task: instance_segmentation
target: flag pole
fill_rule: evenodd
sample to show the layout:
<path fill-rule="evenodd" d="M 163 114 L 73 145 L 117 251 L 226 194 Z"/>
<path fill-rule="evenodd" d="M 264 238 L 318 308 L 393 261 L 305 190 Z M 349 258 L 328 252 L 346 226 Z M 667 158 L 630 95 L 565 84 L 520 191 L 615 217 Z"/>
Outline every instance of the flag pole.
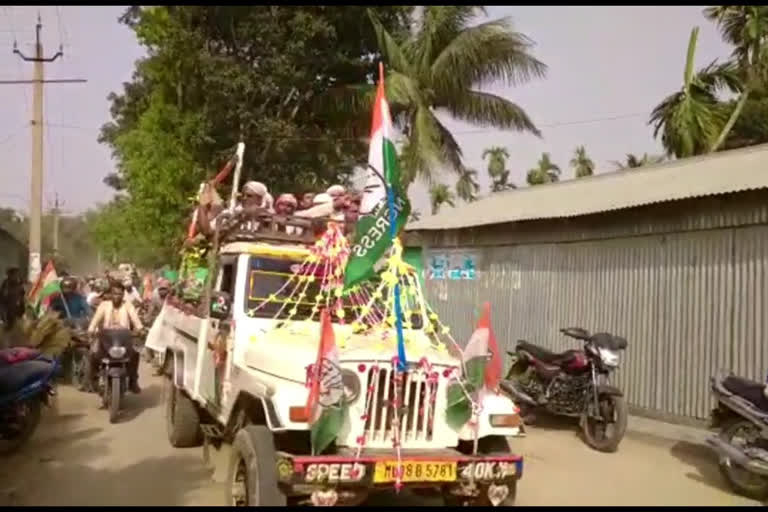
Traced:
<path fill-rule="evenodd" d="M 405 351 L 403 328 L 402 313 L 400 297 L 399 270 L 395 269 L 397 280 L 394 290 L 394 308 L 396 324 L 397 342 L 397 353 L 398 359 L 396 371 L 405 371 L 407 367 L 407 363 Z M 389 153 L 386 149 L 386 143 L 382 146 L 389 218 L 390 224 L 390 236 L 393 243 L 397 237 L 396 215 L 395 211 L 394 192 L 394 185 L 390 180 L 388 175 L 388 170 L 393 168 L 394 162 L 387 162 Z M 384 69 L 383 62 L 379 62 L 379 82 L 384 85 Z M 388 139 L 391 134 L 385 134 L 385 139 Z"/>

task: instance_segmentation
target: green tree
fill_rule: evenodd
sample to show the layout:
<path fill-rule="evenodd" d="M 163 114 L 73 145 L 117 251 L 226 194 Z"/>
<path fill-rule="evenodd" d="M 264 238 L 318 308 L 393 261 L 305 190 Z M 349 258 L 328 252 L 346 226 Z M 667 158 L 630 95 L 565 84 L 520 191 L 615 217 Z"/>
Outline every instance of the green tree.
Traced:
<path fill-rule="evenodd" d="M 574 153 L 574 157 L 570 160 L 570 166 L 574 169 L 575 177 L 579 178 L 593 175 L 595 167 L 594 163 L 587 154 L 584 145 L 577 147 Z"/>
<path fill-rule="evenodd" d="M 752 92 L 765 93 L 765 87 L 768 82 L 768 54 L 766 54 L 766 40 L 768 36 L 768 6 L 719 6 L 709 7 L 704 10 L 705 17 L 717 24 L 725 40 L 735 46 L 732 56 L 738 69 L 738 75 L 741 82 L 740 86 L 734 88 L 740 95 L 719 135 L 709 151 L 716 151 L 723 144 L 735 124 Z"/>
<path fill-rule="evenodd" d="M 683 86 L 680 92 L 670 95 L 653 110 L 649 123 L 654 126 L 654 135 L 661 133 L 663 145 L 668 155 L 674 155 L 679 158 L 768 141 L 768 131 L 763 131 L 760 115 L 764 110 L 768 72 L 768 57 L 765 50 L 766 39 L 768 35 L 768 6 L 717 6 L 704 9 L 705 17 L 717 24 L 725 41 L 735 46 L 730 60 L 720 63 L 715 61 L 695 74 L 693 67 L 699 27 L 693 29 L 689 42 L 684 74 Z M 723 102 L 718 99 L 719 92 L 727 92 L 737 95 L 737 99 Z"/>
<path fill-rule="evenodd" d="M 384 27 L 377 13 L 371 12 L 371 20 L 378 36 L 380 50 L 385 60 L 387 93 L 393 118 L 406 137 L 401 157 L 405 180 L 409 183 L 418 177 L 431 184 L 435 168 L 446 168 L 458 174 L 463 169 L 462 152 L 453 135 L 437 117 L 436 111 L 445 111 L 455 118 L 477 125 L 528 132 L 539 135 L 538 129 L 520 106 L 502 97 L 477 90 L 480 85 L 501 81 L 516 85 L 545 75 L 546 66 L 531 55 L 533 42 L 523 34 L 513 30 L 507 17 L 470 26 L 473 17 L 485 11 L 479 6 L 424 6 L 410 33 L 403 38 Z M 368 112 L 373 98 L 374 85 L 370 83 L 356 87 L 337 88 L 331 97 L 337 108 L 347 111 Z M 369 126 L 357 125 L 358 134 L 365 134 Z"/>
<path fill-rule="evenodd" d="M 633 154 L 627 154 L 625 162 L 617 161 L 613 161 L 613 163 L 617 169 L 622 169 L 637 168 L 648 165 L 653 165 L 661 163 L 665 160 L 665 157 L 661 155 L 648 155 L 646 152 L 641 158 Z"/>
<path fill-rule="evenodd" d="M 456 189 L 456 195 L 461 199 L 468 202 L 472 202 L 476 200 L 480 187 L 476 180 L 478 174 L 476 170 L 470 169 L 464 169 L 461 173 L 455 187 Z"/>
<path fill-rule="evenodd" d="M 442 205 L 445 204 L 455 208 L 455 197 L 453 192 L 449 186 L 445 184 L 439 183 L 433 185 L 430 189 L 430 199 L 432 215 L 436 215 L 439 211 Z"/>
<path fill-rule="evenodd" d="M 129 8 L 120 21 L 132 28 L 149 56 L 137 62 L 131 82 L 124 84 L 122 93 L 110 95 L 112 120 L 103 127 L 99 140 L 111 146 L 118 170 L 104 180 L 125 195 L 117 207 L 100 209 L 92 220 L 98 224 L 98 215 L 120 211 L 126 221 L 115 225 L 127 230 L 120 237 L 129 239 L 140 230 L 140 242 L 155 251 L 139 251 L 160 263 L 174 256 L 193 206 L 191 201 L 201 180 L 212 175 L 232 154 L 238 141 L 247 144 L 242 179 L 258 179 L 268 184 L 273 192 L 292 191 L 311 185 L 318 188 L 346 179 L 356 164 L 365 159 L 366 141 L 343 136 L 341 127 L 358 120 L 343 111 L 330 116 L 313 108 L 313 100 L 335 87 L 362 82 L 375 72 L 379 44 L 372 26 L 359 23 L 368 9 L 363 6 L 326 7 L 322 6 L 163 6 Z M 372 8 L 384 28 L 398 35 L 409 25 L 412 6 L 383 6 Z"/>
<path fill-rule="evenodd" d="M 527 174 L 527 181 L 529 185 L 536 185 L 556 182 L 559 181 L 561 170 L 558 166 L 551 161 L 549 153 L 544 152 L 537 163 L 537 167 L 530 169 Z"/>
<path fill-rule="evenodd" d="M 499 146 L 495 146 L 485 150 L 482 155 L 483 160 L 488 158 L 488 165 L 487 170 L 488 174 L 491 179 L 491 192 L 498 192 L 516 187 L 513 183 L 509 182 L 510 171 L 506 169 L 506 161 L 509 156 L 507 149 Z"/>

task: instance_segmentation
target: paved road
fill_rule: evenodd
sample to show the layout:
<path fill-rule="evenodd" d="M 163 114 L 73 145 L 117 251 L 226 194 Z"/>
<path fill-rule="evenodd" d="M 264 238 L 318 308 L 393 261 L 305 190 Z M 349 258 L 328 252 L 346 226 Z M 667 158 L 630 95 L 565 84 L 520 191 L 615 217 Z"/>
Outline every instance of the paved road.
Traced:
<path fill-rule="evenodd" d="M 172 449 L 166 440 L 161 395 L 161 382 L 142 369 L 144 392 L 139 396 L 128 396 L 129 421 L 110 426 L 105 411 L 97 410 L 97 397 L 79 393 L 68 387 L 61 387 L 56 410 L 50 413 L 32 441 L 23 451 L 0 464 L 0 506 L 12 504 L 29 505 L 223 505 L 223 486 L 212 482 L 209 472 L 203 466 L 200 449 Z M 734 495 L 725 488 L 710 452 L 696 442 L 668 439 L 631 431 L 616 454 L 602 454 L 589 449 L 576 437 L 575 430 L 565 425 L 546 425 L 530 429 L 527 438 L 513 440 L 526 459 L 525 473 L 518 492 L 518 505 L 748 505 L 757 503 Z M 436 504 L 412 496 L 377 496 L 370 503 L 407 505 Z M 671 431 L 669 427 L 645 421 L 641 430 Z"/>

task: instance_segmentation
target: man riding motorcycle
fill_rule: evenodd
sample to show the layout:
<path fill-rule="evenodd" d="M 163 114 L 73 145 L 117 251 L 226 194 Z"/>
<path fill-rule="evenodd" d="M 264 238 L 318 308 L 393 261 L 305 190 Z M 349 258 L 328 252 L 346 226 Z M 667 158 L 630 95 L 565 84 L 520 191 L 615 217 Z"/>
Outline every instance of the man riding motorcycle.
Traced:
<path fill-rule="evenodd" d="M 78 291 L 78 285 L 77 281 L 74 277 L 68 276 L 63 278 L 60 284 L 61 294 L 53 298 L 50 305 L 51 309 L 59 314 L 60 318 L 65 319 L 78 319 L 87 318 L 90 314 L 90 309 L 85 298 Z"/>
<path fill-rule="evenodd" d="M 95 335 L 99 330 L 122 329 L 129 329 L 138 332 L 143 331 L 144 328 L 133 304 L 124 300 L 125 294 L 124 286 L 119 282 L 113 282 L 110 287 L 109 293 L 97 309 L 88 328 L 88 333 Z M 104 356 L 101 345 L 98 340 L 94 340 L 91 345 L 90 356 L 85 367 L 86 382 L 92 386 L 96 377 L 94 369 L 98 367 L 99 362 Z M 138 382 L 138 373 L 139 355 L 136 350 L 129 350 L 130 360 L 128 367 L 130 391 L 137 394 L 141 391 Z"/>

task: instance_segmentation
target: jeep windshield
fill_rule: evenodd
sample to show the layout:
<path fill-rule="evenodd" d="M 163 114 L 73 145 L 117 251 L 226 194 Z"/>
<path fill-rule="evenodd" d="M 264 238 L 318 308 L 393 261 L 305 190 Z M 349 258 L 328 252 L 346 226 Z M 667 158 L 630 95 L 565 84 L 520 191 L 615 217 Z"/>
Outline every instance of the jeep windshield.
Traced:
<path fill-rule="evenodd" d="M 251 257 L 249 261 L 249 270 L 246 285 L 246 313 L 255 317 L 284 319 L 290 316 L 295 320 L 305 320 L 311 316 L 316 297 L 320 291 L 322 271 L 317 271 L 313 282 L 300 282 L 295 278 L 291 284 L 286 284 L 293 274 L 300 269 L 300 261 L 260 257 Z M 347 321 L 356 318 L 357 314 L 348 298 L 343 298 L 343 305 Z M 411 314 L 411 326 L 414 330 L 423 327 L 423 320 L 420 314 Z M 415 304 L 411 304 L 409 298 L 405 295 L 402 306 L 404 311 L 417 311 L 421 309 Z M 330 316 L 333 322 L 338 322 L 338 315 L 334 314 Z M 378 279 L 374 277 L 371 281 L 374 288 L 378 283 Z M 386 293 L 379 302 L 386 303 L 387 299 Z M 296 308 L 296 314 L 289 313 Z M 299 296 L 303 289 L 304 297 Z"/>
<path fill-rule="evenodd" d="M 311 282 L 303 281 L 294 278 L 293 282 L 286 284 L 290 279 L 301 267 L 301 262 L 293 260 L 259 257 L 251 257 L 249 261 L 249 268 L 246 286 L 246 312 L 254 317 L 283 319 L 289 317 L 295 320 L 304 320 L 310 317 L 322 282 L 322 271 L 318 270 L 315 274 L 315 280 Z M 344 308 L 348 318 L 352 318 L 353 312 L 352 307 L 344 300 Z M 338 321 L 336 314 L 331 315 L 332 321 Z M 295 308 L 297 312 L 291 316 L 291 310 Z"/>

